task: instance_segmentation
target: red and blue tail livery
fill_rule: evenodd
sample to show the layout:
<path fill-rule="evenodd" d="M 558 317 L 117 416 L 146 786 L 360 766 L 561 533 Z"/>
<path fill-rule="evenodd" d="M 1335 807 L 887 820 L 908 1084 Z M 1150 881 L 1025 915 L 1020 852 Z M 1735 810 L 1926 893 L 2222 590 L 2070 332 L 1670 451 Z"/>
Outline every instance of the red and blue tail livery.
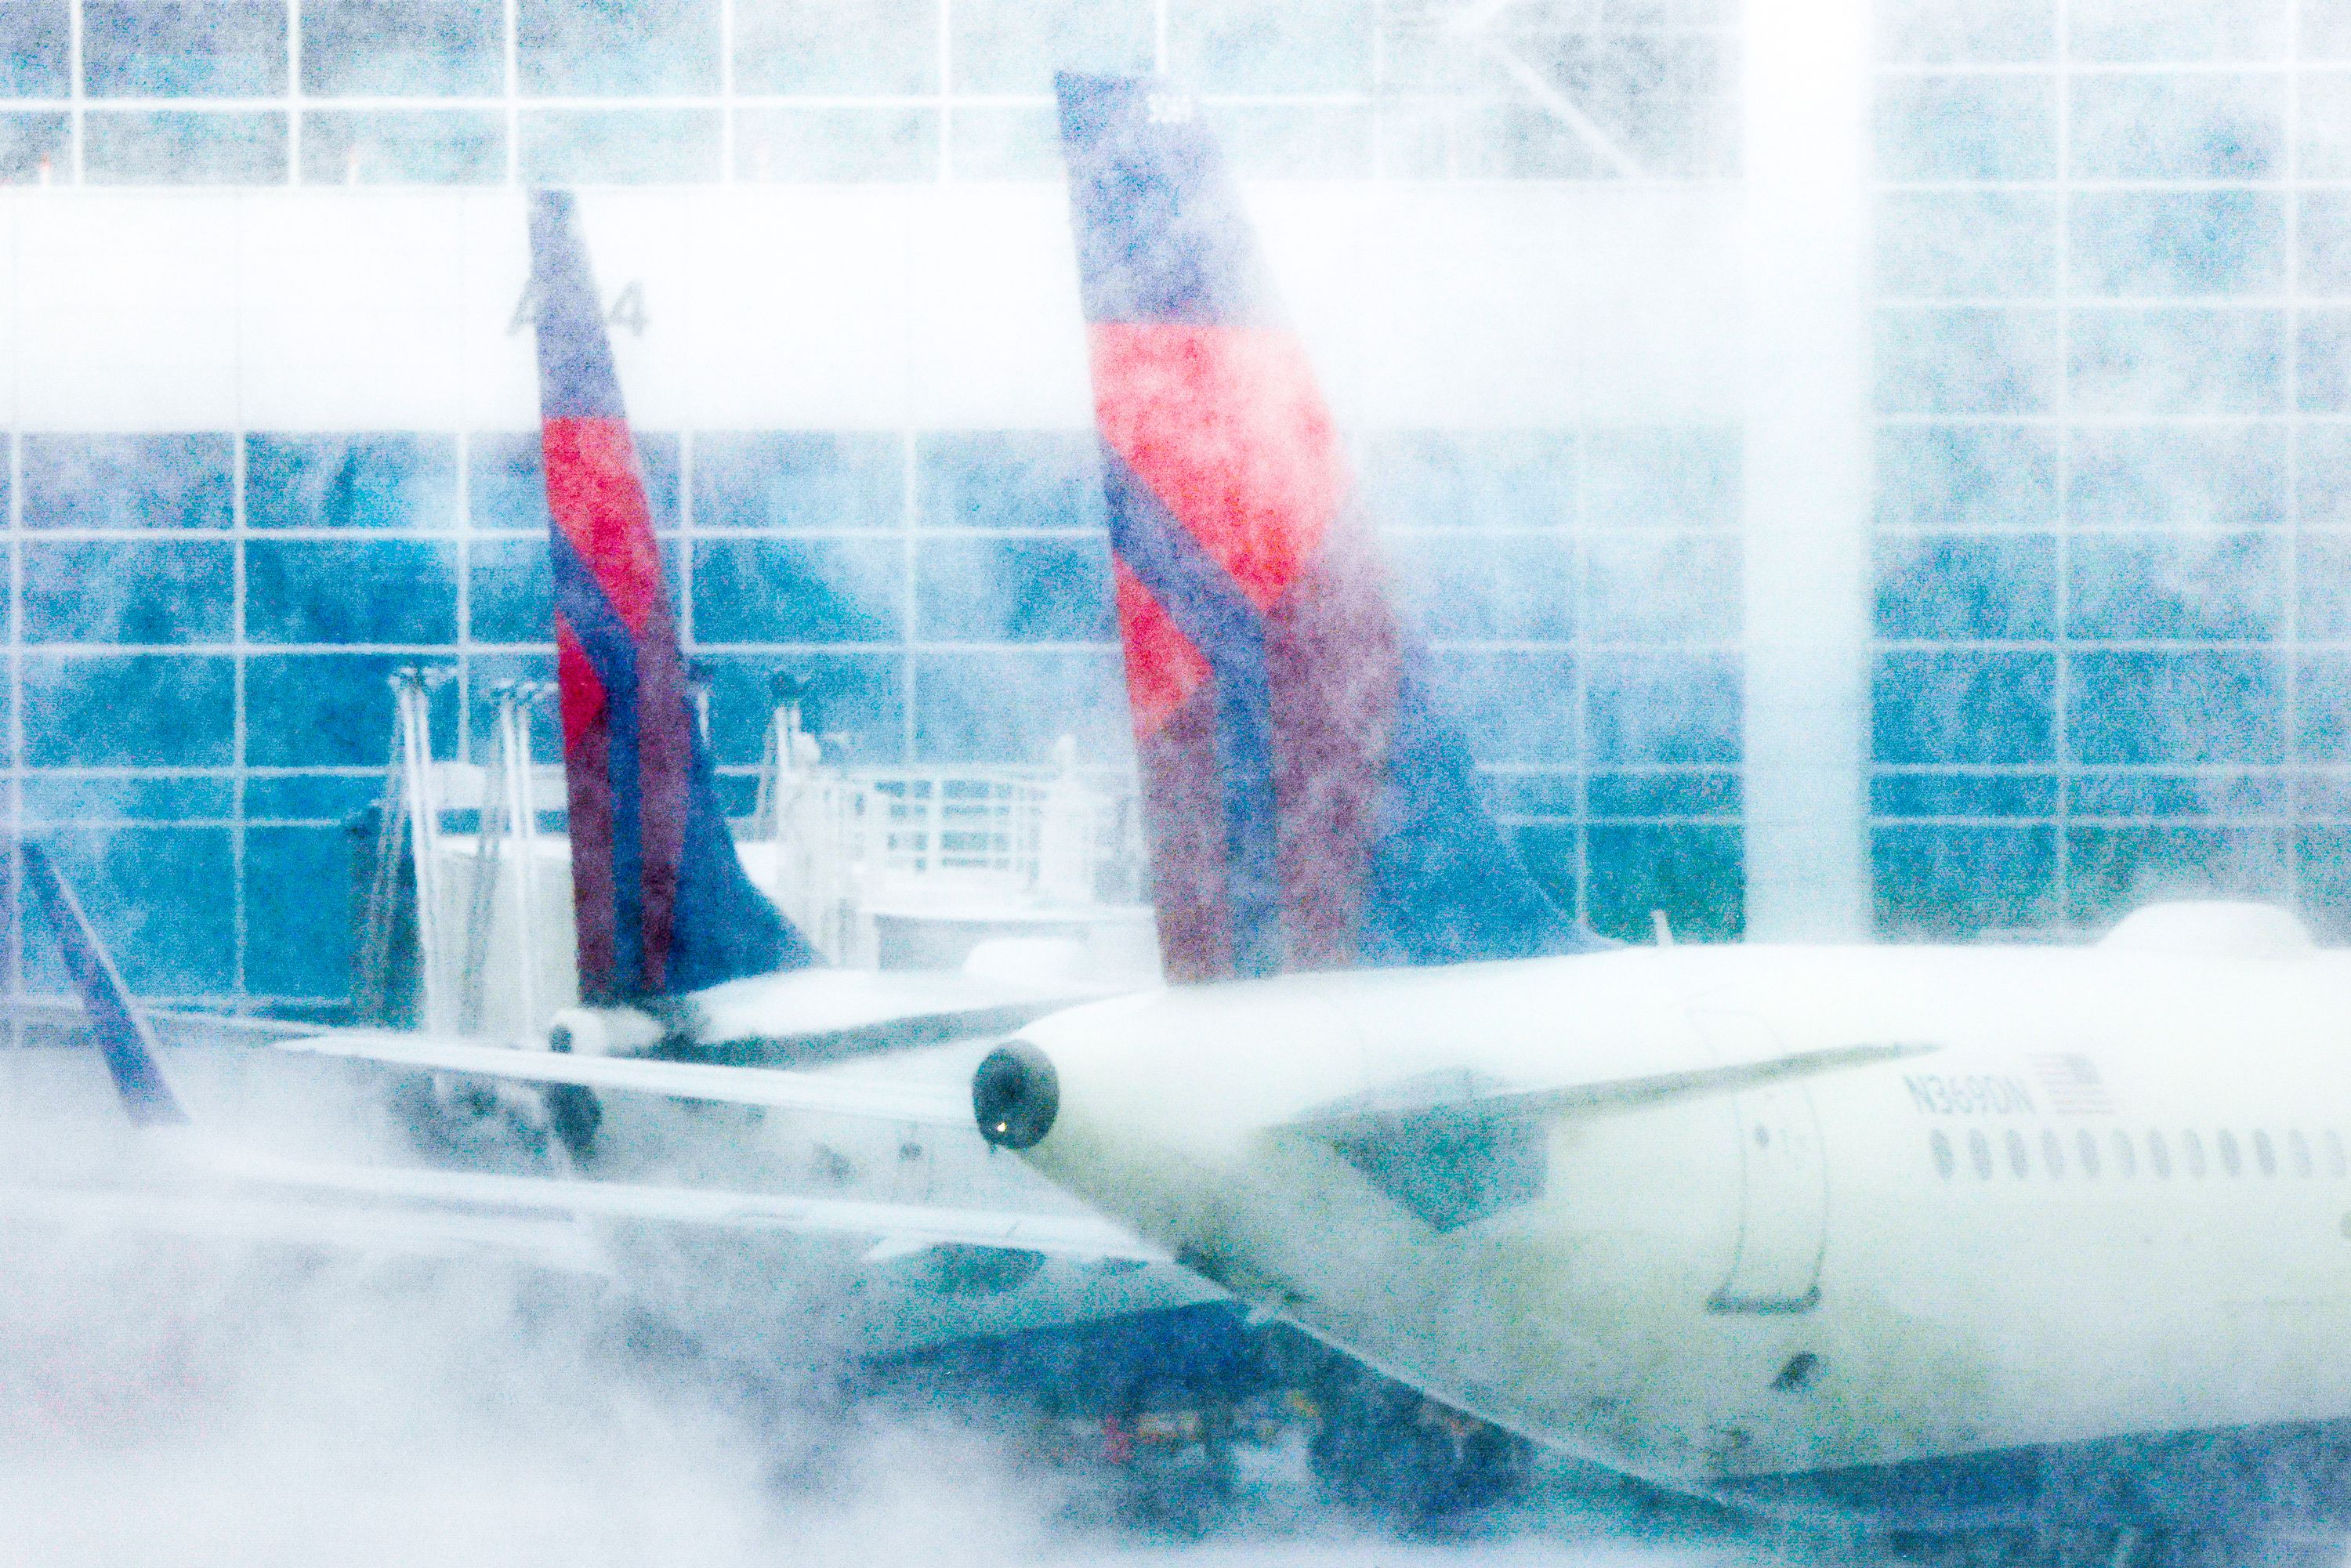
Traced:
<path fill-rule="evenodd" d="M 1063 74 L 1057 82 L 1114 560 L 1115 591 L 1148 821 L 1164 968 L 1176 981 L 1362 966 L 1422 965 L 1578 951 L 1600 945 L 1536 885 L 1480 803 L 1465 747 L 1433 704 L 1426 655 L 1401 622 L 1329 413 L 1297 336 L 1284 322 L 1235 188 L 1188 98 L 1145 79 Z"/>
<path fill-rule="evenodd" d="M 604 1005 L 683 994 L 734 978 L 813 965 L 818 955 L 746 876 L 724 821 L 711 760 L 702 743 L 595 285 L 567 192 L 534 192 L 529 204 L 530 243 L 580 990 L 582 1001 Z"/>

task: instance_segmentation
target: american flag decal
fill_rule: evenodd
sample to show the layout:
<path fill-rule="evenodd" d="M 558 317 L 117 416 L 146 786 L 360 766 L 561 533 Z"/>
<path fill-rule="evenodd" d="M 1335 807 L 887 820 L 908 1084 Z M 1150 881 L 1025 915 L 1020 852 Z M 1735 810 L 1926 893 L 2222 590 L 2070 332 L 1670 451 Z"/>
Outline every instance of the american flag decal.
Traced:
<path fill-rule="evenodd" d="M 2030 1058 L 2035 1074 L 2053 1109 L 2060 1114 L 2074 1115 L 2111 1114 L 2117 1107 L 2093 1059 L 2082 1053 L 2051 1053 Z"/>

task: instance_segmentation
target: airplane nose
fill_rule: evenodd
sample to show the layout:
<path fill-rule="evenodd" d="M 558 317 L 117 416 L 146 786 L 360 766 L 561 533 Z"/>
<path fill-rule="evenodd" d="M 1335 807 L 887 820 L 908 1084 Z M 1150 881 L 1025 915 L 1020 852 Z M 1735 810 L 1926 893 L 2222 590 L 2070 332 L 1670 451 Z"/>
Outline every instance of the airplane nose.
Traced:
<path fill-rule="evenodd" d="M 973 1083 L 973 1107 L 979 1130 L 987 1144 L 1018 1151 L 1032 1148 L 1051 1131 L 1058 1114 L 1060 1092 L 1058 1077 L 1050 1059 L 1038 1048 L 1023 1040 L 1014 1040 L 995 1050 L 977 1066 Z"/>

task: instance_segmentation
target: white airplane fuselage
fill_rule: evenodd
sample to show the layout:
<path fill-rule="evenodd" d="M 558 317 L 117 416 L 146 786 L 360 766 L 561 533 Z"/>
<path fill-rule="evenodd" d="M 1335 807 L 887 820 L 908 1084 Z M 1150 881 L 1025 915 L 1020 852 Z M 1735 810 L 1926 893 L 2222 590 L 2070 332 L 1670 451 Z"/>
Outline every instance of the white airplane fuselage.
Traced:
<path fill-rule="evenodd" d="M 1058 1077 L 1058 1115 L 1029 1162 L 1228 1287 L 1441 1399 L 1610 1467 L 1686 1490 L 1733 1493 L 1780 1479 L 2107 1438 L 2332 1421 L 2351 1416 L 2351 954 L 2318 950 L 2256 909 L 2151 910 L 2094 948 L 1682 946 L 1445 969 L 1307 976 L 1116 999 L 1054 1016 L 1025 1030 Z M 1423 1212 L 1325 1140 L 1282 1124 L 1332 1103 L 1442 1075 L 1511 1088 L 1687 1072 L 1718 1063 L 1871 1043 L 1931 1047 L 1909 1057 L 1751 1088 L 1559 1113 L 1541 1127 L 1532 1186 L 1471 1216 Z"/>

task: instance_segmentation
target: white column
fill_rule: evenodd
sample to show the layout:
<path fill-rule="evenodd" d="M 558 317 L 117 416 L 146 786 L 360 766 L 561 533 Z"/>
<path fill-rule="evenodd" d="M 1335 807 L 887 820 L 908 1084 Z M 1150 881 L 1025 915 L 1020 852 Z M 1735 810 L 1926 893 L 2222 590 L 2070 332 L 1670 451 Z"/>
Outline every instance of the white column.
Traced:
<path fill-rule="evenodd" d="M 1870 926 L 1865 826 L 1870 490 L 1865 171 L 1868 62 L 1866 0 L 1759 0 L 1748 8 L 1744 44 L 1746 693 L 1745 803 L 1748 936 L 1753 941 L 1863 938 Z"/>

